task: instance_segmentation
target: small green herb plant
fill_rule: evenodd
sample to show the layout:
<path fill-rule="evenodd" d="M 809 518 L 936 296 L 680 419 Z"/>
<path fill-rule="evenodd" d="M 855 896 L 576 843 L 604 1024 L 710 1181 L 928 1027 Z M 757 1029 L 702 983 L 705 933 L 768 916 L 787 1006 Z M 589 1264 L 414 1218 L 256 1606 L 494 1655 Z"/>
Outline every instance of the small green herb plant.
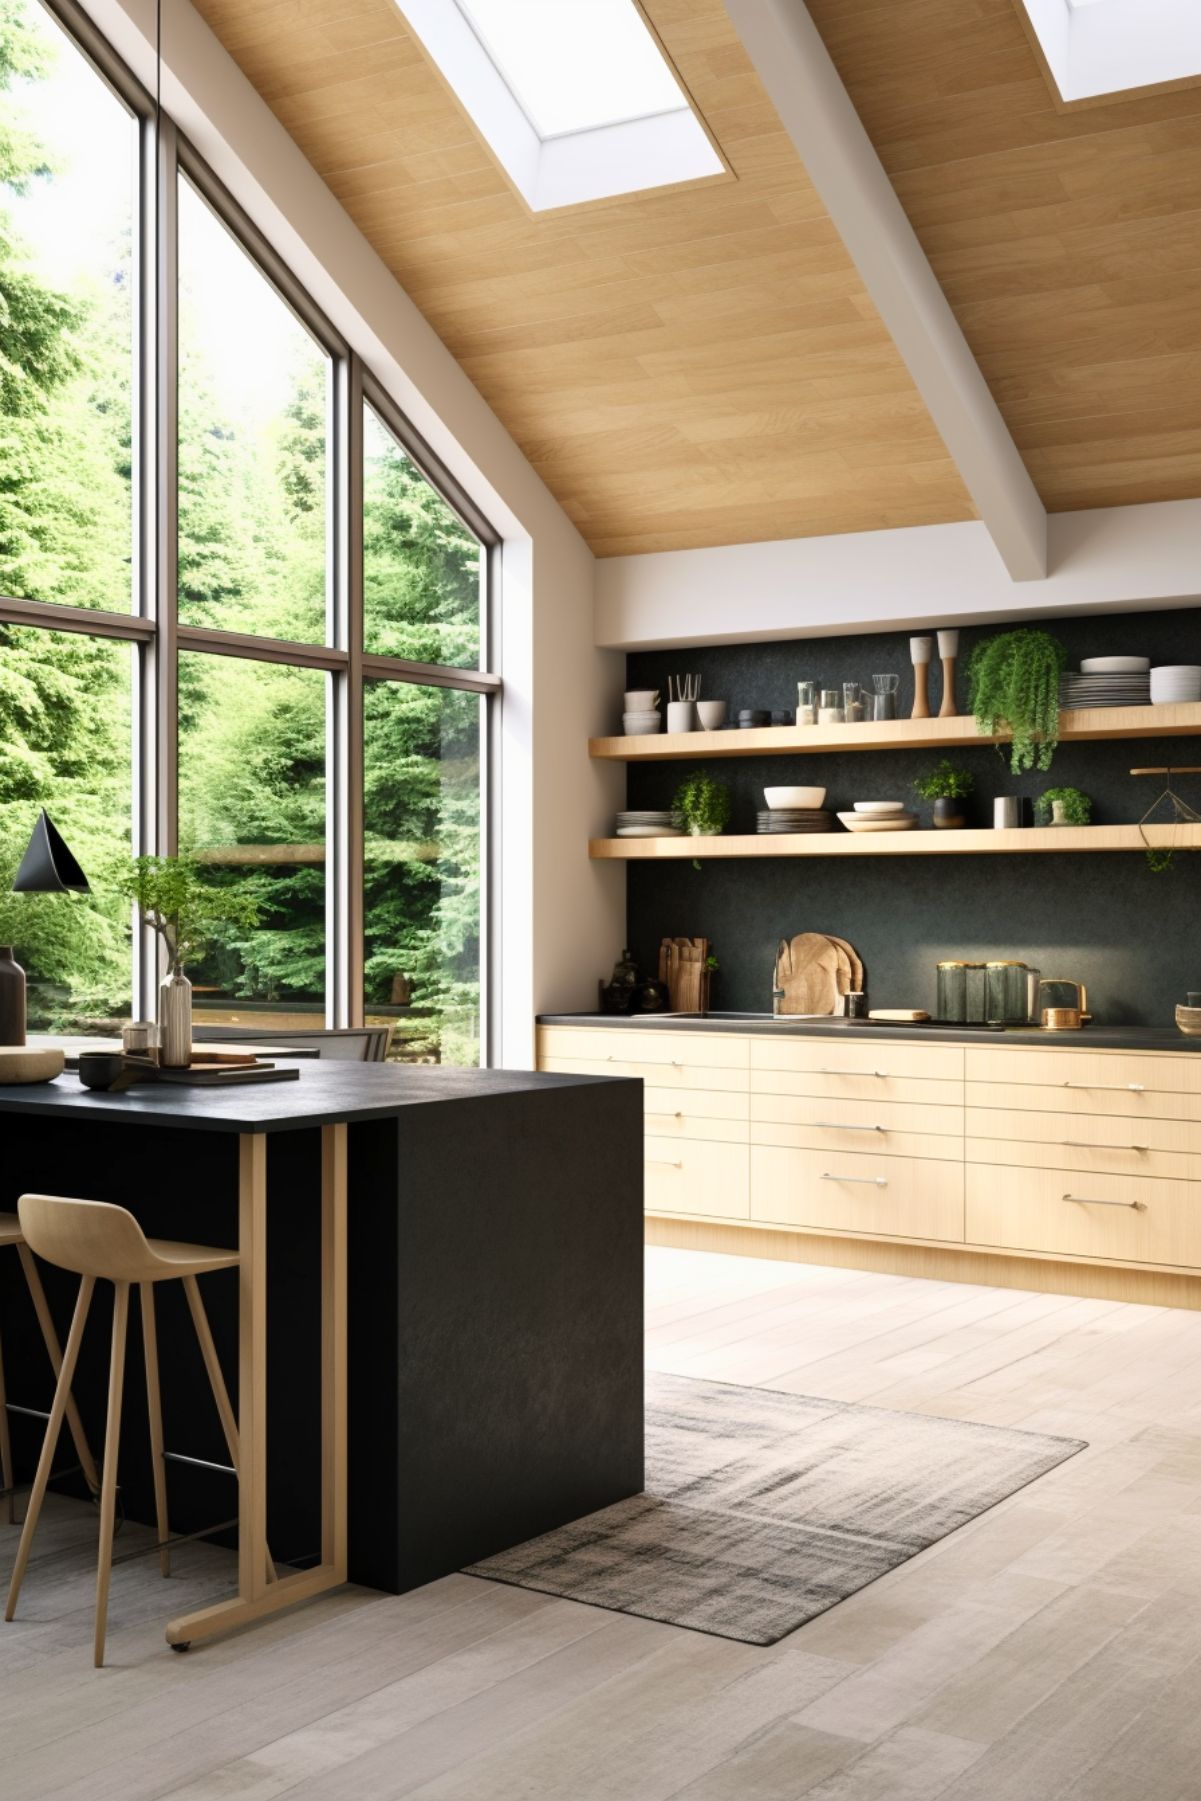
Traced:
<path fill-rule="evenodd" d="M 1086 825 L 1090 823 L 1092 812 L 1092 799 L 1075 787 L 1049 788 L 1036 799 L 1035 806 L 1037 824 L 1044 825 L 1051 823 L 1053 808 L 1057 804 L 1065 822 L 1072 825 Z"/>
<path fill-rule="evenodd" d="M 172 973 L 180 972 L 202 952 L 219 925 L 254 926 L 259 917 L 258 901 L 240 889 L 217 887 L 204 879 L 194 859 L 184 856 L 162 858 L 146 856 L 137 858 L 118 879 L 118 890 L 136 904 L 145 922 L 163 939 Z"/>
<path fill-rule="evenodd" d="M 913 786 L 915 793 L 923 800 L 964 799 L 974 791 L 974 776 L 970 771 L 952 764 L 949 759 L 944 759 L 915 780 Z"/>
<path fill-rule="evenodd" d="M 688 777 L 678 788 L 673 800 L 673 810 L 680 815 L 688 832 L 693 835 L 718 835 L 723 831 L 730 818 L 732 804 L 729 789 L 706 774 L 698 772 Z"/>
<path fill-rule="evenodd" d="M 1051 635 L 1035 628 L 1019 628 L 979 642 L 972 652 L 968 668 L 971 710 L 982 735 L 1010 734 L 1010 766 L 1014 773 L 1050 767 L 1058 742 L 1060 680 L 1067 656 L 1064 647 Z"/>

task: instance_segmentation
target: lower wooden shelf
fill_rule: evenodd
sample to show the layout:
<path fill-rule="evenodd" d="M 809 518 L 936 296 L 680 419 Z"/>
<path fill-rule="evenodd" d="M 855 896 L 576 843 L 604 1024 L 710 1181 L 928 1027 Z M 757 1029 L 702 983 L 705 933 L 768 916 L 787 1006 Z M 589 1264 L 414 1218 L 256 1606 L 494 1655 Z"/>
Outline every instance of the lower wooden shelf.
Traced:
<path fill-rule="evenodd" d="M 840 829 L 828 833 L 729 835 L 711 837 L 603 838 L 589 840 L 589 856 L 596 860 L 711 860 L 717 858 L 748 858 L 1110 852 L 1136 852 L 1151 849 L 1201 849 L 1201 824 L 1178 824 L 1141 827 L 1130 825 L 944 830 L 930 828 L 896 832 L 855 833 Z"/>

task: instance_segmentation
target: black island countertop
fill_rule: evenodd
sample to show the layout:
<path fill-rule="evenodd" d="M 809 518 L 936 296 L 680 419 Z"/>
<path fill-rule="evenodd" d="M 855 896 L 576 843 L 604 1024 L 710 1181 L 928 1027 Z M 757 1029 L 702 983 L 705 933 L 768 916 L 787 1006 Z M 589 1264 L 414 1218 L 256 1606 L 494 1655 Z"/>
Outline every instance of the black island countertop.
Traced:
<path fill-rule="evenodd" d="M 299 1064 L 297 1079 L 219 1088 L 148 1082 L 116 1094 L 84 1088 L 77 1075 L 65 1072 L 47 1083 L 0 1085 L 0 1112 L 110 1121 L 218 1133 L 275 1133 L 342 1122 L 358 1123 L 384 1119 L 411 1108 L 519 1095 L 556 1085 L 594 1082 L 603 1078 L 426 1065 L 387 1065 L 332 1061 Z"/>
<path fill-rule="evenodd" d="M 1187 1036 L 1172 1025 L 1160 1026 L 1091 1024 L 1075 1031 L 1052 1032 L 1033 1027 L 968 1027 L 937 1023 L 863 1021 L 822 1017 L 753 1015 L 712 1011 L 703 1016 L 672 1013 L 630 1016 L 589 1013 L 548 1014 L 539 1016 L 538 1025 L 616 1028 L 635 1037 L 659 1030 L 703 1033 L 718 1032 L 773 1036 L 813 1036 L 884 1045 L 890 1038 L 992 1047 L 1000 1043 L 1088 1050 L 1201 1053 L 1201 1036 Z"/>

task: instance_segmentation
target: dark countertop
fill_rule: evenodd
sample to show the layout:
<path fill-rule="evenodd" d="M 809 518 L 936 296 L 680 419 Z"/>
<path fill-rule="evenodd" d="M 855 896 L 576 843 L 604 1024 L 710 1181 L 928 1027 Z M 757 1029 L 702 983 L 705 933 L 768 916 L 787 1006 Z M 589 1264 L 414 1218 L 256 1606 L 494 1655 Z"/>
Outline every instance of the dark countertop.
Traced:
<path fill-rule="evenodd" d="M 146 1083 L 116 1095 L 84 1089 L 75 1075 L 65 1073 L 47 1084 L 0 1085 L 0 1113 L 72 1117 L 224 1133 L 275 1132 L 342 1122 L 366 1121 L 396 1115 L 408 1107 L 471 1101 L 480 1098 L 601 1082 L 608 1078 L 510 1071 L 330 1061 L 299 1065 L 298 1080 L 248 1085 L 227 1089 Z"/>
<path fill-rule="evenodd" d="M 986 1048 L 1014 1044 L 1080 1049 L 1201 1053 L 1201 1036 L 1187 1036 L 1172 1026 L 1105 1026 L 1094 1023 L 1078 1031 L 1050 1032 L 1035 1028 L 965 1028 L 952 1025 L 815 1019 L 802 1017 L 780 1021 L 770 1018 L 713 1012 L 703 1017 L 667 1014 L 632 1017 L 590 1013 L 541 1015 L 538 1025 L 607 1027 L 638 1035 L 660 1030 L 704 1033 L 718 1031 L 771 1036 L 818 1036 L 869 1043 L 887 1043 L 889 1038 L 975 1045 Z"/>

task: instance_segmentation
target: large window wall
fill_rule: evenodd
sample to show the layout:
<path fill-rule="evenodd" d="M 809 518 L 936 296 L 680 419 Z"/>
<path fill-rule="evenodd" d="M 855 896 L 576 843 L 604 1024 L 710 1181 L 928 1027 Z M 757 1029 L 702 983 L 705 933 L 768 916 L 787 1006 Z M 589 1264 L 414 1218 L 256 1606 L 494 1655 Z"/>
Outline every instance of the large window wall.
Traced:
<path fill-rule="evenodd" d="M 169 123 L 156 133 L 151 103 L 67 0 L 9 0 L 0 12 L 0 516 L 0 942 L 12 941 L 29 971 L 32 1025 L 102 1032 L 130 1013 L 153 1016 L 156 956 L 115 898 L 115 872 L 137 851 L 194 854 L 213 884 L 246 887 L 258 903 L 258 925 L 226 930 L 192 971 L 198 1013 L 217 1023 L 391 1023 L 395 1056 L 464 1063 L 487 1059 L 487 757 L 499 679 L 489 671 L 489 591 L 496 537 Z M 49 809 L 91 877 L 91 897 L 11 897 L 11 873 L 41 805 Z"/>

